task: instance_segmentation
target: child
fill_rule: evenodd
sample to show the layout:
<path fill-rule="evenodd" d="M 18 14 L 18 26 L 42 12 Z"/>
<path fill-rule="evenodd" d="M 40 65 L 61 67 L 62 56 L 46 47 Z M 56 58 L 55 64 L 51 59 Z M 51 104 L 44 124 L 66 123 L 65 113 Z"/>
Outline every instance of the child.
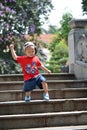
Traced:
<path fill-rule="evenodd" d="M 39 72 L 38 68 L 40 68 L 45 71 L 49 74 L 52 72 L 46 68 L 41 62 L 37 56 L 35 55 L 36 53 L 36 49 L 35 45 L 31 42 L 27 42 L 23 45 L 24 53 L 25 51 L 25 56 L 17 56 L 15 51 L 14 48 L 14 44 L 11 44 L 10 47 L 12 56 L 14 60 L 15 60 L 21 65 L 24 76 L 24 85 L 25 97 L 25 101 L 29 101 L 31 100 L 31 96 L 30 95 L 32 90 L 36 88 L 37 85 L 40 89 L 44 89 L 44 93 L 43 96 L 44 100 L 45 100 L 49 101 L 48 86 L 46 82 L 46 80 Z"/>

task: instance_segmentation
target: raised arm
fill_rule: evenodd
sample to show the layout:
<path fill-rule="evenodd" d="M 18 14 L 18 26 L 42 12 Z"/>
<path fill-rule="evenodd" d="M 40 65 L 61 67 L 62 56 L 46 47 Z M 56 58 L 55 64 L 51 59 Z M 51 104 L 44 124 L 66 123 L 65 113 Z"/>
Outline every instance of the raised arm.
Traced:
<path fill-rule="evenodd" d="M 42 64 L 40 67 L 40 68 L 49 74 L 52 72 L 48 69 Z"/>
<path fill-rule="evenodd" d="M 10 47 L 11 53 L 14 60 L 17 60 L 17 56 L 15 51 L 14 48 L 14 44 L 11 44 Z"/>

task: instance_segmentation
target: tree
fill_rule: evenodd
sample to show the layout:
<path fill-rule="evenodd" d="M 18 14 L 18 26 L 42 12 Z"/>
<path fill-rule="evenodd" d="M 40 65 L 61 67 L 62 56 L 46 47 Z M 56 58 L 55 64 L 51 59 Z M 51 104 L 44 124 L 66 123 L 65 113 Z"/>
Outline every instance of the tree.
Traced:
<path fill-rule="evenodd" d="M 82 6 L 83 14 L 87 14 L 87 0 L 82 0 L 82 4 L 81 2 Z"/>
<path fill-rule="evenodd" d="M 72 18 L 72 14 L 68 12 L 64 14 L 63 13 L 62 19 L 60 21 L 60 28 L 56 28 L 55 32 L 54 32 L 55 36 L 52 41 L 52 42 L 49 47 L 49 48 L 51 51 L 52 52 L 53 52 L 56 46 L 60 41 L 64 39 L 65 43 L 68 44 L 68 34 L 71 29 L 70 25 L 69 24 L 69 23 Z M 53 30 L 54 31 L 54 27 Z M 48 29 L 48 31 L 49 31 L 49 30 Z"/>
<path fill-rule="evenodd" d="M 69 24 L 69 23 L 72 18 L 72 14 L 68 12 L 66 13 L 64 13 L 61 20 L 60 19 L 60 24 L 61 26 L 59 30 L 58 28 L 58 34 L 60 38 L 61 36 L 61 39 L 65 39 L 66 43 L 68 42 L 68 34 L 71 28 Z"/>
<path fill-rule="evenodd" d="M 17 33 L 21 33 L 22 34 L 26 33 L 26 32 L 31 34 L 35 32 L 38 33 L 40 33 L 40 28 L 43 23 L 42 19 L 41 18 L 41 17 L 45 18 L 45 21 L 48 17 L 48 15 L 51 10 L 53 7 L 51 3 L 51 0 L 41 0 L 43 1 L 39 0 L 1 0 L 0 3 L 0 22 L 1 24 L 0 29 L 3 34 L 6 31 L 10 31 L 14 30 L 12 31 L 17 34 Z"/>
<path fill-rule="evenodd" d="M 67 12 L 68 13 L 66 13 L 63 15 L 61 20 L 60 21 L 60 26 L 61 24 L 60 28 L 56 31 L 56 34 L 51 44 L 50 45 L 49 49 L 51 50 L 51 58 L 49 62 L 49 67 L 52 71 L 53 72 L 57 72 L 55 73 L 60 72 L 61 72 L 61 69 L 60 69 L 62 65 L 64 65 L 68 59 L 68 34 L 71 28 L 70 27 L 69 23 L 72 18 L 72 15 L 71 14 Z"/>
<path fill-rule="evenodd" d="M 41 28 L 40 28 L 43 23 L 44 19 L 47 20 L 49 13 L 53 7 L 51 3 L 51 0 L 41 0 L 43 1 L 39 0 L 1 0 L 0 3 L 0 35 L 1 33 L 0 38 L 1 43 L 9 41 L 11 41 L 11 39 L 13 39 L 8 37 L 14 35 L 20 36 L 24 37 L 22 36 L 27 33 L 27 34 L 31 34 L 31 35 L 35 33 L 40 34 L 41 32 Z M 43 21 L 42 19 L 43 16 Z"/>
<path fill-rule="evenodd" d="M 36 32 L 39 35 L 41 32 L 41 25 L 44 24 L 44 19 L 47 20 L 50 12 L 53 7 L 51 3 L 51 0 L 0 0 L 0 59 L 3 60 L 3 59 L 8 60 L 6 59 L 11 59 L 9 48 L 9 44 L 13 42 L 16 43 L 21 43 L 21 40 L 24 41 L 25 37 L 25 34 L 29 34 L 33 36 Z M 20 45 L 16 44 L 16 49 L 20 54 L 21 48 L 21 44 Z"/>

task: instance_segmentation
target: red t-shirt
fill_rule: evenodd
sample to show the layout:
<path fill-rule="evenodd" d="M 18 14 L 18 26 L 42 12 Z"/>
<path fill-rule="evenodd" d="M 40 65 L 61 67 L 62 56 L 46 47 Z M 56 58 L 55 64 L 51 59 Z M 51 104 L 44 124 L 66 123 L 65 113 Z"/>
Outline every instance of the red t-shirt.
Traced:
<path fill-rule="evenodd" d="M 26 56 L 18 56 L 17 58 L 17 62 L 21 65 L 24 76 L 24 80 L 28 80 L 35 77 L 39 74 L 39 70 L 38 69 L 41 65 L 42 64 L 37 56 L 30 57 Z"/>

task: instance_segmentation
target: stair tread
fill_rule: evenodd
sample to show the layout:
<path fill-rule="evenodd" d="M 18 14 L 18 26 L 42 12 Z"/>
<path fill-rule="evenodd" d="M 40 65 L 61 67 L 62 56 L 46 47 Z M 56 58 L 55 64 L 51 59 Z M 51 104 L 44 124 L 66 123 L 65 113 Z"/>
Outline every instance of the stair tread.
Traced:
<path fill-rule="evenodd" d="M 1 99 L 0 106 L 1 112 L 0 116 L 0 120 L 1 124 L 0 123 L 0 128 L 8 128 L 12 129 L 15 128 L 20 130 L 24 129 L 23 128 L 29 128 L 31 130 L 35 129 L 39 130 L 38 125 L 39 127 L 43 127 L 42 129 L 45 130 L 44 128 L 45 126 L 47 130 L 51 130 L 50 128 L 56 126 L 56 127 L 57 128 L 53 130 L 58 130 L 58 128 L 57 126 L 64 126 L 64 130 L 68 130 L 66 129 L 68 128 L 65 129 L 65 125 L 81 125 L 86 124 L 87 110 L 87 99 L 86 95 L 87 85 L 87 79 L 75 79 L 75 77 L 71 78 L 69 78 L 69 75 L 74 76 L 73 74 L 63 73 L 60 74 L 51 74 L 51 79 L 49 75 L 47 74 L 42 74 L 45 75 L 48 77 L 47 81 L 49 88 L 50 100 L 51 101 L 47 102 L 42 99 L 42 90 L 39 90 L 38 88 L 34 90 L 34 94 L 32 91 L 32 99 L 30 102 L 26 102 L 22 99 L 24 99 L 24 94 L 22 88 L 23 82 L 24 84 L 23 78 L 23 74 L 1 75 L 0 76 L 1 80 L 0 81 L 1 90 L 0 91 L 0 101 Z M 39 96 L 35 94 L 38 92 L 40 92 Z M 51 127 L 49 128 L 47 129 L 47 127 Z M 22 128 L 23 129 L 19 129 L 20 128 Z M 18 76 L 20 77 L 15 77 Z M 22 124 L 20 123 L 23 122 Z M 16 122 L 16 127 L 15 125 Z M 59 130 L 62 128 L 60 127 L 60 129 Z M 12 77 L 12 81 L 11 79 Z M 17 78 L 17 82 L 16 80 Z"/>
<path fill-rule="evenodd" d="M 56 102 L 69 101 L 87 101 L 87 98 L 68 98 L 70 99 L 66 98 L 68 99 L 50 99 L 49 101 L 41 100 L 32 100 L 29 102 L 25 102 L 24 100 L 16 101 L 5 101 L 7 102 L 3 101 L 5 102 L 0 102 L 0 105 L 5 104 L 19 104 L 24 103 L 22 104 L 29 103 L 45 103 L 43 102 L 48 103 Z"/>
<path fill-rule="evenodd" d="M 6 77 L 6 76 L 8 77 L 15 76 L 13 77 L 18 76 L 23 76 L 23 74 L 0 74 L 0 77 Z M 49 75 L 60 75 L 58 76 L 63 75 L 71 75 L 72 76 L 73 75 L 74 77 L 74 74 L 70 73 L 52 73 Z M 44 75 L 48 75 L 50 74 L 44 73 L 41 74 Z"/>
<path fill-rule="evenodd" d="M 83 87 L 85 88 L 67 88 L 55 89 L 49 89 L 49 91 L 74 91 L 79 90 L 77 91 L 87 90 L 87 88 Z M 25 92 L 21 89 L 17 90 L 0 90 L 0 93 L 5 92 L 5 93 L 9 92 L 13 92 L 11 93 L 16 92 Z M 36 91 L 43 91 L 41 90 L 37 88 L 38 89 L 33 90 L 33 92 Z"/>
<path fill-rule="evenodd" d="M 47 80 L 47 82 L 60 82 L 58 83 L 67 82 L 65 83 L 70 82 L 87 82 L 87 79 L 81 80 L 83 79 L 78 80 L 80 79 L 76 80 L 78 79 L 72 79 L 74 80 L 68 79 L 70 80 Z M 19 84 L 17 83 L 21 84 L 19 83 L 24 83 L 24 81 L 1 81 L 0 84 L 7 84 L 8 82 L 8 84 L 12 83 L 13 84 Z"/>
<path fill-rule="evenodd" d="M 41 128 L 43 127 L 39 128 L 31 128 L 27 129 L 29 128 L 25 129 L 10 129 L 13 130 L 86 130 L 87 129 L 87 125 L 78 125 L 72 126 L 73 125 L 69 126 L 65 126 L 53 127 L 45 127 Z"/>
<path fill-rule="evenodd" d="M 70 111 L 66 112 L 53 112 L 41 113 L 27 114 L 20 114 L 6 115 L 0 115 L 0 118 L 11 118 L 11 117 L 15 118 L 19 117 L 17 118 L 21 117 L 25 118 L 30 117 L 34 118 L 32 117 L 37 117 L 44 116 L 42 117 L 46 116 L 48 117 L 49 116 L 53 116 L 58 115 L 56 116 L 60 116 L 64 115 L 62 116 L 66 115 L 64 116 L 69 115 L 76 115 L 83 114 L 87 114 L 87 111 Z"/>

